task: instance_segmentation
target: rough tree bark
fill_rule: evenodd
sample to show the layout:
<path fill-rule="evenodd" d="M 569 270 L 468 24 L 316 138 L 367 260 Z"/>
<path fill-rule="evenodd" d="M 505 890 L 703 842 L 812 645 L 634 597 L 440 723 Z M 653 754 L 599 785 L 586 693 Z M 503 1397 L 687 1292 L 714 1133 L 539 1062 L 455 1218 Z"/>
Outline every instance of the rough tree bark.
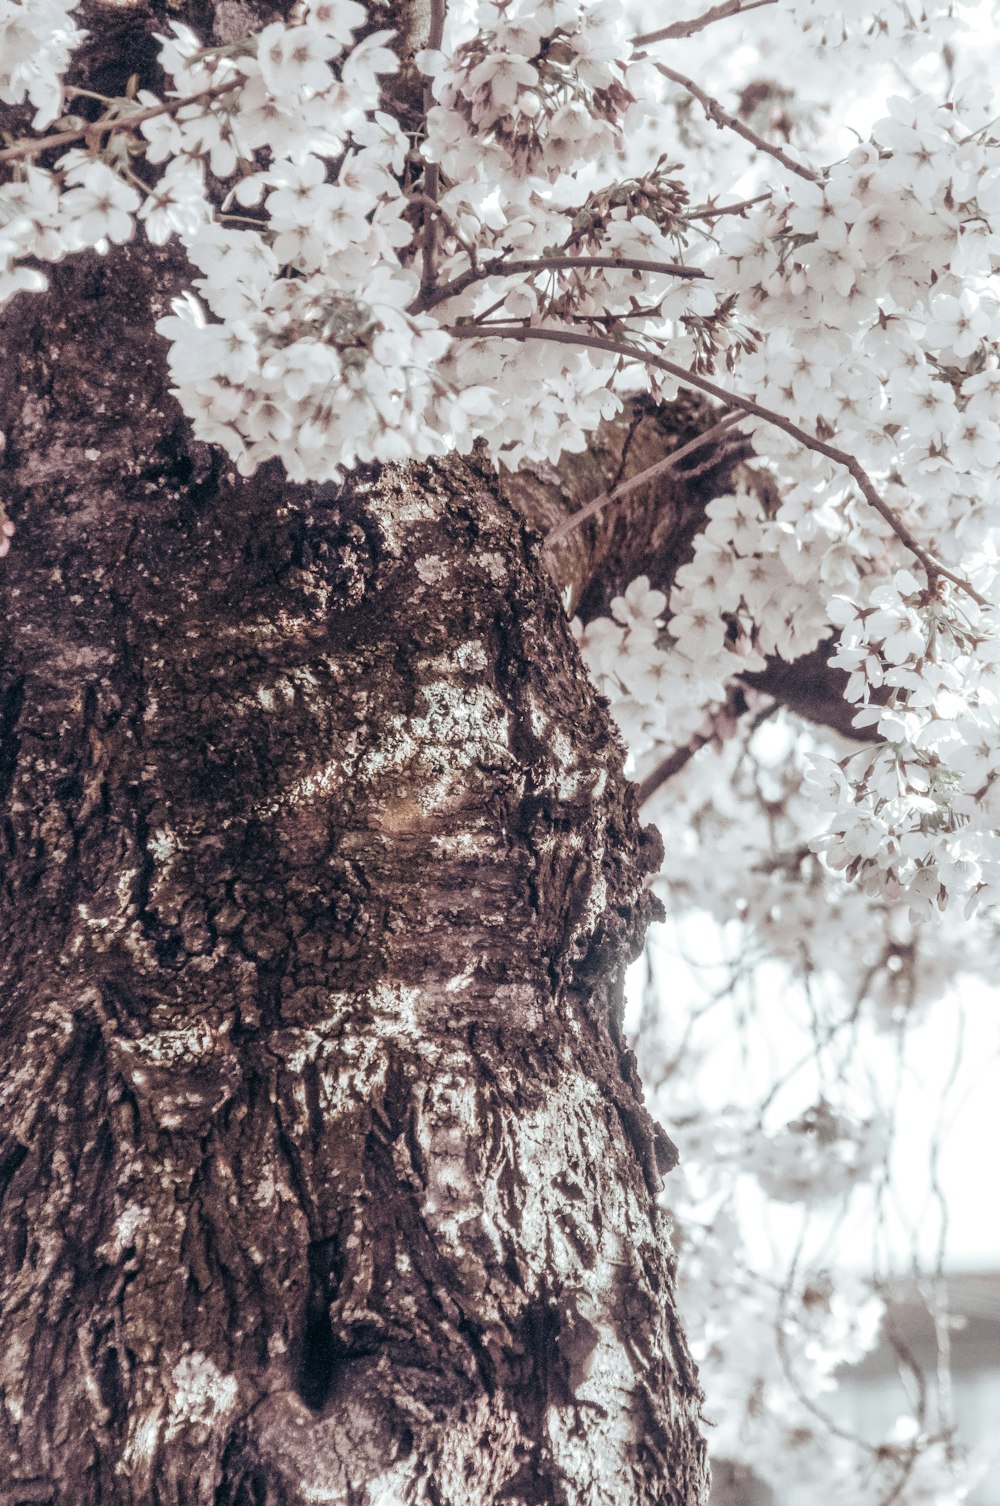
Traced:
<path fill-rule="evenodd" d="M 697 1506 L 706 1492 L 698 1383 L 675 1314 L 669 1233 L 656 1199 L 674 1147 L 648 1116 L 621 1029 L 621 979 L 655 907 L 643 884 L 657 865 L 659 837 L 641 827 L 619 740 L 581 669 L 559 592 L 599 609 L 640 568 L 667 582 L 729 466 L 668 479 L 582 530 L 546 565 L 539 530 L 698 430 L 705 419 L 693 401 L 660 415 L 638 406 L 567 467 L 503 484 L 473 460 L 358 473 L 342 487 L 290 487 L 274 465 L 247 482 L 191 435 L 167 389 L 162 343 L 151 328 L 186 275 L 177 254 L 135 244 L 53 268 L 50 294 L 17 299 L 5 317 L 0 392 L 2 494 L 19 532 L 0 573 L 0 1027 L 6 1052 L 0 1106 L 0 1500 L 13 1506 L 368 1506 Z M 82 77 L 107 92 L 153 56 L 147 33 L 164 19 L 139 7 L 104 27 Z"/>
<path fill-rule="evenodd" d="M 647 1119 L 617 1017 L 621 967 L 635 951 L 651 907 L 641 888 L 657 847 L 640 832 L 617 741 L 580 668 L 555 589 L 519 516 L 462 462 L 359 477 L 338 492 L 288 488 L 274 472 L 243 483 L 187 436 L 168 397 L 146 307 L 163 293 L 147 253 L 60 267 L 51 297 L 21 303 L 8 321 L 13 362 L 4 391 L 7 488 L 19 535 L 3 576 L 4 1028 L 11 1064 L 3 1095 L 3 1450 L 15 1500 L 64 1503 L 378 1501 L 696 1502 L 702 1490 L 697 1387 L 673 1313 L 668 1242 L 655 1199 L 667 1144 Z"/>
<path fill-rule="evenodd" d="M 2 573 L 2 1005 L 7 1064 L 2 1090 L 0 1467 L 8 1500 L 66 1506 L 292 1506 L 311 1501 L 695 1506 L 705 1487 L 698 1386 L 674 1312 L 669 1237 L 655 1199 L 672 1147 L 648 1116 L 620 1027 L 621 976 L 653 908 L 642 881 L 657 862 L 657 839 L 641 831 L 618 740 L 585 678 L 535 534 L 479 469 L 460 460 L 354 477 L 344 488 L 290 488 L 275 467 L 246 483 L 190 436 L 168 393 L 153 324 L 179 274 L 166 254 L 132 246 L 54 268 L 52 292 L 11 307 L 0 401 L 5 494 L 19 531 Z"/>

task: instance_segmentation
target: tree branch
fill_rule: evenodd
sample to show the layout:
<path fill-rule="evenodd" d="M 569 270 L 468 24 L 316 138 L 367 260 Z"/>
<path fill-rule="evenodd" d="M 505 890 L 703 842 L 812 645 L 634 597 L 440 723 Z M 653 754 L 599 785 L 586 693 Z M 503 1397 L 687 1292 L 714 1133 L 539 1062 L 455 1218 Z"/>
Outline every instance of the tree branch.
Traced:
<path fill-rule="evenodd" d="M 709 205 L 701 206 L 697 209 L 689 211 L 682 217 L 686 222 L 701 219 L 712 219 L 729 214 L 741 214 L 748 209 L 771 198 L 771 191 L 769 190 L 750 198 L 733 204 L 716 207 Z"/>
<path fill-rule="evenodd" d="M 413 311 L 425 311 L 452 297 L 457 296 L 473 283 L 493 277 L 517 275 L 547 270 L 568 270 L 615 269 L 641 271 L 690 279 L 710 279 L 710 274 L 702 269 L 675 263 L 660 262 L 652 259 L 611 256 L 570 256 L 555 255 L 513 260 L 498 258 L 483 266 L 477 266 L 446 283 L 421 295 Z"/>
<path fill-rule="evenodd" d="M 663 40 L 687 38 L 705 29 L 716 22 L 733 16 L 740 15 L 764 6 L 774 4 L 777 0 L 750 0 L 747 4 L 740 0 L 725 0 L 700 16 L 689 20 L 676 22 L 659 30 L 639 35 L 631 39 L 634 48 L 651 45 Z"/>
<path fill-rule="evenodd" d="M 655 405 L 648 397 L 635 397 L 618 416 L 601 424 L 582 453 L 563 455 L 557 467 L 541 463 L 498 475 L 484 462 L 483 472 L 536 532 L 548 536 L 570 517 L 580 498 L 614 492 L 621 481 L 636 483 L 628 507 L 600 509 L 585 529 L 572 529 L 544 556 L 570 616 L 577 613 L 586 621 L 609 612 L 611 600 L 638 574 L 647 574 L 653 587 L 669 596 L 678 570 L 691 558 L 695 540 L 705 525 L 707 503 L 739 486 L 733 469 L 744 456 L 736 449 L 737 433 L 707 465 L 698 462 L 660 468 L 659 462 L 703 448 L 716 419 L 708 400 L 689 390 L 668 404 Z M 872 742 L 872 730 L 853 727 L 855 707 L 845 699 L 848 672 L 829 664 L 838 642 L 834 635 L 791 663 L 771 655 L 761 670 L 739 673 L 734 689 L 760 692 L 812 724 L 824 726 L 853 741 Z M 661 777 L 670 778 L 681 765 L 670 762 Z M 747 476 L 759 484 L 764 478 L 756 469 Z M 739 414 L 726 416 L 738 424 Z"/>
<path fill-rule="evenodd" d="M 434 279 L 434 256 L 436 237 L 436 218 L 432 215 L 427 215 L 423 229 L 421 289 L 423 293 L 432 286 Z M 439 50 L 442 42 L 446 16 L 446 0 L 430 0 L 430 21 L 427 44 L 428 49 Z M 424 175 L 424 192 L 429 200 L 436 203 L 439 190 L 440 173 L 438 163 L 428 163 Z M 433 104 L 433 96 L 430 79 L 424 83 L 423 94 L 424 122 Z"/>
<path fill-rule="evenodd" d="M 771 156 L 789 170 L 801 177 L 813 182 L 818 181 L 818 175 L 807 167 L 791 158 L 780 148 L 768 142 L 736 117 L 727 112 L 717 100 L 707 94 L 692 80 L 658 61 L 655 65 L 660 73 L 689 92 L 702 106 L 706 114 L 720 129 L 728 128 L 759 150 Z"/>
<path fill-rule="evenodd" d="M 676 749 L 647 775 L 638 785 L 638 801 L 640 808 L 667 782 L 685 767 L 695 753 L 711 741 L 711 734 L 696 734 L 687 744 Z"/>
<path fill-rule="evenodd" d="M 486 324 L 443 326 L 455 338 L 477 338 L 485 336 L 523 341 L 534 339 L 587 347 L 641 362 L 661 370 L 723 402 L 774 425 L 807 448 L 846 468 L 868 502 L 884 519 L 899 539 L 921 564 L 932 588 L 939 577 L 949 580 L 982 606 L 988 605 L 986 599 L 966 580 L 939 562 L 916 539 L 908 527 L 881 496 L 856 457 L 818 438 L 782 415 L 713 382 L 707 378 L 655 353 L 598 335 L 585 335 L 559 329 Z"/>
<path fill-rule="evenodd" d="M 647 485 L 664 473 L 676 467 L 680 460 L 721 436 L 742 419 L 742 414 L 729 414 L 718 423 L 670 453 L 665 457 L 614 488 L 599 495 L 550 531 L 546 537 L 544 548 L 550 550 L 574 529 L 601 510 L 605 506 L 623 498 L 640 486 Z"/>
<path fill-rule="evenodd" d="M 104 135 L 109 135 L 132 129 L 146 120 L 163 115 L 172 115 L 188 105 L 217 98 L 239 87 L 235 82 L 228 82 L 160 105 L 147 107 L 127 115 L 91 122 L 81 128 L 61 132 L 31 140 L 21 140 L 0 152 L 0 165 L 7 162 L 32 159 L 51 149 Z"/>

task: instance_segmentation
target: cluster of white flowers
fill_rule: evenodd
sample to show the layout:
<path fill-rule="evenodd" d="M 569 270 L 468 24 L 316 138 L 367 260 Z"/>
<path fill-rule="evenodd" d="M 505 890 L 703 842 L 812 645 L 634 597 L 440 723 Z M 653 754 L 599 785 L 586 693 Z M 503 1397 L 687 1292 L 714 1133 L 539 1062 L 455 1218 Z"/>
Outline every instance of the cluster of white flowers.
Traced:
<path fill-rule="evenodd" d="M 664 752 L 685 746 L 693 737 L 720 730 L 719 715 L 730 687 L 740 676 L 764 669 L 771 655 L 790 661 L 816 647 L 833 630 L 813 583 L 822 564 L 832 573 L 830 537 L 840 527 L 834 517 L 825 530 L 822 517 L 811 530 L 799 528 L 782 513 L 768 518 L 761 491 L 746 483 L 736 493 L 713 499 L 706 507 L 707 525 L 695 538 L 693 558 L 676 572 L 669 603 L 662 592 L 649 590 L 649 579 L 642 575 L 611 603 L 612 618 L 599 617 L 574 627 L 586 664 L 610 706 L 636 761 L 654 745 Z M 843 584 L 856 581 L 856 572 L 834 551 L 843 561 Z"/>
<path fill-rule="evenodd" d="M 834 662 L 851 671 L 847 697 L 862 704 L 854 723 L 872 728 L 879 742 L 840 761 L 816 760 L 815 788 L 834 810 L 831 832 L 821 841 L 830 862 L 860 880 L 871 893 L 904 894 L 912 908 L 960 900 L 969 912 L 980 902 L 995 906 L 1000 896 L 1000 623 L 996 610 L 944 590 L 931 594 L 908 572 L 902 571 L 872 593 L 866 609 L 841 598 L 830 606 L 842 633 Z"/>
<path fill-rule="evenodd" d="M 203 301 L 187 295 L 158 327 L 172 342 L 170 362 L 177 395 L 200 438 L 223 445 L 246 474 L 277 454 L 295 479 L 335 479 L 357 461 L 403 459 L 444 449 L 447 435 L 469 444 L 477 393 L 457 391 L 437 372 L 449 339 L 430 317 L 407 312 L 419 282 L 396 255 L 413 237 L 399 180 L 408 145 L 397 122 L 381 110 L 380 77 L 399 68 L 385 32 L 372 34 L 343 56 L 366 11 L 354 0 L 318 0 L 297 24 L 273 23 L 243 48 L 204 49 L 191 31 L 177 22 L 162 40 L 161 60 L 174 79 L 179 100 L 202 91 L 206 97 L 167 111 L 151 93 L 116 102 L 117 118 L 137 117 L 135 133 L 115 132 L 104 157 L 72 147 L 48 170 L 27 164 L 18 179 L 0 188 L 0 301 L 21 289 L 44 289 L 44 274 L 22 262 L 27 256 L 52 261 L 90 246 L 102 251 L 131 237 L 138 217 L 154 244 L 176 234 L 203 275 L 194 281 Z M 130 159 L 137 154 L 165 168 L 146 195 Z M 223 181 L 238 175 L 219 212 L 207 193 L 206 172 Z M 259 229 L 225 207 L 264 205 Z M 328 181 L 330 160 L 338 162 L 336 181 Z"/>
<path fill-rule="evenodd" d="M 59 114 L 62 101 L 60 79 L 73 52 L 85 35 L 70 17 L 77 0 L 32 0 L 29 5 L 20 0 L 0 0 L 0 101 L 16 105 L 28 99 L 36 110 L 33 122 L 36 129 L 47 127 Z"/>
<path fill-rule="evenodd" d="M 789 1286 L 733 1262 L 732 1253 L 738 1233 L 731 1210 L 724 1207 L 703 1227 L 690 1220 L 684 1226 L 687 1238 L 681 1269 L 680 1299 L 695 1325 L 692 1342 L 713 1423 L 713 1452 L 717 1458 L 735 1460 L 781 1491 L 810 1486 L 846 1506 L 884 1499 L 864 1486 L 851 1497 L 837 1485 L 861 1476 L 868 1452 L 835 1436 L 818 1409 L 835 1384 L 835 1369 L 858 1360 L 876 1344 L 884 1304 L 859 1283 L 819 1267 L 804 1273 Z M 776 1333 L 788 1336 L 784 1351 L 775 1341 Z"/>
<path fill-rule="evenodd" d="M 771 1198 L 802 1204 L 839 1198 L 859 1182 L 869 1180 L 874 1170 L 884 1165 L 888 1146 L 888 1126 L 885 1120 L 860 1118 L 836 1111 L 822 1100 L 752 1149 L 751 1163 L 760 1186 Z"/>
<path fill-rule="evenodd" d="M 520 178 L 538 174 L 553 182 L 582 164 L 606 156 L 620 145 L 623 119 L 634 98 L 629 82 L 629 29 L 619 6 L 604 0 L 582 7 L 573 0 L 502 0 L 487 0 L 479 9 L 476 33 L 449 56 L 428 49 L 419 58 L 438 102 L 428 113 L 428 159 L 439 162 L 452 183 L 501 181 L 509 172 Z"/>

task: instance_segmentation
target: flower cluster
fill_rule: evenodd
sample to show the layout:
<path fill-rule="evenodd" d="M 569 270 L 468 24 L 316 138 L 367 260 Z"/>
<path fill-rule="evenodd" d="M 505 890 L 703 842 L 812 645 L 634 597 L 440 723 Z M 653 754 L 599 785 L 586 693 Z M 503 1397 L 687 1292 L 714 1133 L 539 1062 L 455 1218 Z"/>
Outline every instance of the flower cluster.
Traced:
<path fill-rule="evenodd" d="M 871 593 L 867 608 L 839 598 L 830 607 L 842 635 L 833 662 L 850 671 L 847 698 L 861 704 L 854 724 L 871 728 L 876 744 L 841 761 L 818 760 L 814 786 L 832 815 L 832 830 L 821 842 L 830 862 L 860 880 L 870 893 L 904 894 L 912 909 L 959 900 L 970 910 L 978 903 L 996 906 L 1000 890 L 1000 614 L 941 586 L 935 593 L 923 588 L 909 572 L 901 571 Z"/>
<path fill-rule="evenodd" d="M 707 526 L 695 539 L 693 558 L 677 571 L 669 602 L 662 592 L 650 592 L 648 578 L 640 577 L 611 605 L 612 619 L 601 617 L 575 628 L 585 661 L 610 706 L 636 760 L 656 744 L 664 751 L 683 746 L 716 718 L 731 686 L 739 677 L 763 669 L 771 655 L 790 661 L 813 648 L 833 630 L 812 585 L 821 563 L 832 573 L 830 534 L 836 536 L 838 520 L 813 520 L 813 529 L 796 528 L 784 513 L 770 518 L 765 512 L 764 490 L 750 471 L 738 492 L 714 499 L 706 506 Z"/>
<path fill-rule="evenodd" d="M 420 55 L 421 66 L 432 82 L 437 105 L 428 113 L 428 160 L 437 161 L 453 183 L 479 177 L 496 182 L 510 172 L 519 178 L 540 174 L 552 182 L 587 161 L 602 158 L 621 144 L 623 118 L 635 99 L 629 85 L 628 59 L 631 49 L 621 8 L 605 0 L 582 7 L 573 0 L 513 0 L 486 0 L 479 10 L 476 33 L 449 56 L 429 50 Z"/>
<path fill-rule="evenodd" d="M 855 1117 L 836 1111 L 822 1099 L 753 1150 L 752 1161 L 755 1175 L 766 1194 L 780 1201 L 802 1204 L 839 1198 L 860 1181 L 868 1181 L 875 1169 L 885 1164 L 888 1147 L 888 1125 L 883 1121 Z"/>
<path fill-rule="evenodd" d="M 17 0 L 0 0 L 0 101 L 16 105 L 28 99 L 36 110 L 33 124 L 37 130 L 48 126 L 59 114 L 62 101 L 60 78 L 67 66 L 71 54 L 86 35 L 70 17 L 76 0 L 33 0 L 29 5 Z"/>
<path fill-rule="evenodd" d="M 159 185 L 160 199 L 172 165 L 186 163 L 187 183 L 206 157 L 216 178 L 239 176 L 227 199 L 258 213 L 255 227 L 230 216 L 208 223 L 171 183 L 168 199 L 146 218 L 153 238 L 152 216 L 170 214 L 201 277 L 194 282 L 203 302 L 184 298 L 157 328 L 172 341 L 169 360 L 177 394 L 201 438 L 224 446 L 245 475 L 278 455 L 293 479 L 338 479 L 346 468 L 363 461 L 404 459 L 443 448 L 442 429 L 464 435 L 476 399 L 464 393 L 450 405 L 451 390 L 435 373 L 448 342 L 436 322 L 407 312 L 418 282 L 398 256 L 413 238 L 399 181 L 407 147 L 397 122 L 380 111 L 380 78 L 399 66 L 382 32 L 346 51 L 366 12 L 355 0 L 322 0 L 296 24 L 272 23 L 260 34 L 252 51 L 230 54 L 211 69 L 184 28 L 164 45 L 164 61 L 184 90 L 234 78 L 236 86 L 223 111 L 187 106 L 174 119 L 154 118 L 143 124 L 151 156 L 170 163 Z"/>

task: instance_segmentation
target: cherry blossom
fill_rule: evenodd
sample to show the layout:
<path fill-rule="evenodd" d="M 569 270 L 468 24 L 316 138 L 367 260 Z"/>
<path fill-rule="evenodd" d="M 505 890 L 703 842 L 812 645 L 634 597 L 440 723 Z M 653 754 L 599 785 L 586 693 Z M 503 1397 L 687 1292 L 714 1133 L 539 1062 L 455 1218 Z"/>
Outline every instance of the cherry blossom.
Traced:
<path fill-rule="evenodd" d="M 728 19 L 664 46 L 632 44 L 646 17 L 604 0 L 493 0 L 450 7 L 444 33 L 416 55 L 430 101 L 424 121 L 403 115 L 384 82 L 400 68 L 396 39 L 359 0 L 314 0 L 242 40 L 214 46 L 177 21 L 158 37 L 165 88 L 107 101 L 73 95 L 72 55 L 84 37 L 64 0 L 0 0 L 0 102 L 33 107 L 35 132 L 66 126 L 58 155 L 31 137 L 4 150 L 0 186 L 0 303 L 44 290 L 46 264 L 128 243 L 138 221 L 156 246 L 176 240 L 191 266 L 190 284 L 160 321 L 174 393 L 198 438 L 223 448 L 243 475 L 278 459 L 294 481 L 340 480 L 353 465 L 482 447 L 498 467 L 558 463 L 639 392 L 670 402 L 683 386 L 703 393 L 753 448 L 727 496 L 715 497 L 670 590 L 623 579 L 606 616 L 574 625 L 582 656 L 626 738 L 636 776 L 691 760 L 672 782 L 674 840 L 658 882 L 674 910 L 712 913 L 800 979 L 827 977 L 883 1032 L 921 1011 L 958 963 L 977 970 L 1000 897 L 1000 560 L 995 521 L 1000 391 L 1000 132 L 969 4 L 796 0 Z M 820 1271 L 791 1282 L 778 1300 L 761 1275 L 745 1272 L 742 1334 L 732 1324 L 732 1275 L 712 1266 L 742 1178 L 752 1175 L 771 1201 L 821 1206 L 876 1175 L 888 1133 L 880 1106 L 825 1095 L 821 1085 L 764 1124 L 732 1110 L 691 1162 L 689 1278 L 702 1314 L 701 1350 L 729 1448 L 765 1473 L 774 1457 L 837 1500 L 875 1503 L 878 1472 L 833 1445 L 788 1379 L 821 1391 L 836 1365 L 873 1341 Z M 793 661 L 823 644 L 844 676 L 857 741 L 797 729 L 779 758 L 760 758 L 739 728 L 774 714 L 745 679 L 771 660 Z M 888 1470 L 908 1459 L 905 1501 L 950 1488 L 952 1462 L 925 1439 L 920 1454 L 887 1444 Z M 782 1368 L 762 1334 L 798 1332 L 799 1352 Z M 0 508 L 0 557 L 17 542 Z M 944 907 L 959 943 L 932 927 Z M 692 1143 L 709 1132 L 692 1107 Z M 713 1155 L 731 1181 L 710 1182 Z"/>

